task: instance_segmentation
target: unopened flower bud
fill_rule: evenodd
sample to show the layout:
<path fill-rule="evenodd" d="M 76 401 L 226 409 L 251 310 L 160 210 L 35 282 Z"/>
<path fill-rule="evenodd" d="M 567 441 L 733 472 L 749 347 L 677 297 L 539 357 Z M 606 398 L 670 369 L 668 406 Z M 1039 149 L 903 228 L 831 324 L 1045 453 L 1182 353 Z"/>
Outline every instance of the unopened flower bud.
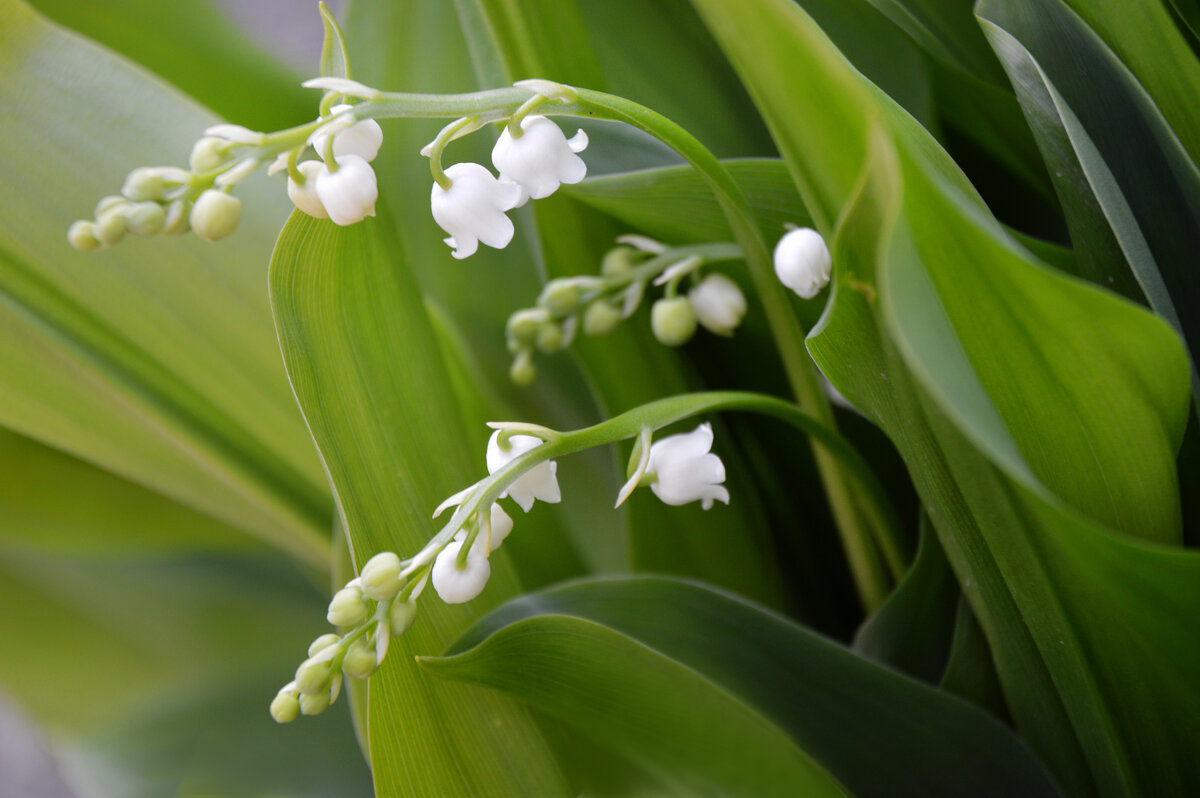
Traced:
<path fill-rule="evenodd" d="M 327 619 L 330 624 L 341 627 L 350 627 L 359 625 L 366 619 L 367 611 L 362 592 L 358 587 L 348 587 L 340 590 L 334 595 L 328 608 Z"/>
<path fill-rule="evenodd" d="M 417 609 L 415 601 L 411 600 L 405 601 L 396 600 L 392 605 L 389 614 L 390 631 L 392 636 L 399 636 L 406 632 L 412 625 L 416 617 Z"/>
<path fill-rule="evenodd" d="M 700 324 L 717 335 L 730 336 L 741 322 L 747 310 L 746 298 L 736 283 L 722 274 L 712 273 L 689 291 L 688 296 Z"/>
<path fill-rule="evenodd" d="M 298 164 L 297 169 L 304 176 L 305 180 L 302 184 L 296 183 L 289 175 L 287 183 L 288 196 L 298 209 L 315 218 L 321 219 L 328 218 L 328 214 L 316 192 L 316 176 L 328 170 L 323 162 L 315 160 L 309 160 Z"/>
<path fill-rule="evenodd" d="M 161 232 L 165 235 L 176 235 L 185 233 L 190 230 L 189 217 L 192 205 L 184 199 L 180 198 L 171 202 L 167 207 L 164 224 Z"/>
<path fill-rule="evenodd" d="M 527 349 L 518 352 L 509 370 L 509 375 L 512 382 L 519 387 L 526 387 L 530 385 L 536 380 L 537 372 L 533 362 L 532 352 Z"/>
<path fill-rule="evenodd" d="M 694 335 L 697 325 L 696 314 L 689 300 L 685 297 L 662 298 L 653 304 L 651 314 L 651 324 L 653 333 L 660 342 L 669 346 L 679 346 L 687 342 Z"/>
<path fill-rule="evenodd" d="M 578 310 L 580 302 L 580 289 L 577 281 L 568 278 L 549 281 L 543 289 L 537 300 L 537 304 L 547 309 L 556 317 L 564 317 L 572 315 Z"/>
<path fill-rule="evenodd" d="M 610 333 L 618 326 L 622 319 L 621 311 L 604 299 L 597 299 L 588 306 L 583 317 L 583 331 L 589 335 L 604 335 Z"/>
<path fill-rule="evenodd" d="M 399 557 L 394 552 L 380 552 L 371 558 L 364 566 L 360 575 L 362 592 L 368 597 L 377 601 L 382 601 L 390 599 L 396 596 L 402 586 L 400 578 L 401 564 Z"/>
<path fill-rule="evenodd" d="M 100 248 L 101 244 L 95 234 L 93 222 L 80 220 L 73 223 L 69 228 L 67 234 L 68 241 L 72 247 L 82 252 L 93 251 Z"/>
<path fill-rule="evenodd" d="M 316 715 L 322 713 L 331 704 L 331 698 L 328 692 L 322 692 L 313 694 L 302 694 L 299 699 L 299 704 L 300 712 L 305 715 Z"/>
<path fill-rule="evenodd" d="M 113 246 L 122 239 L 127 229 L 125 218 L 119 209 L 114 209 L 107 212 L 97 219 L 93 228 L 93 233 L 100 243 L 105 246 Z"/>
<path fill-rule="evenodd" d="M 774 251 L 774 268 L 780 281 L 803 299 L 814 298 L 830 281 L 832 265 L 831 256 L 824 240 L 817 231 L 807 228 L 800 228 L 788 232 L 780 239 Z"/>
<path fill-rule="evenodd" d="M 303 694 L 307 695 L 327 692 L 330 683 L 331 669 L 329 660 L 318 657 L 313 657 L 304 661 L 297 670 L 295 676 L 295 683 L 298 690 Z"/>
<path fill-rule="evenodd" d="M 509 318 L 506 325 L 506 337 L 520 348 L 527 348 L 532 346 L 536 343 L 540 329 L 550 318 L 549 312 L 543 308 L 526 308 L 514 312 Z"/>
<path fill-rule="evenodd" d="M 339 635 L 331 633 L 327 633 L 315 639 L 310 645 L 307 651 L 308 657 L 313 657 L 321 651 L 340 642 L 341 639 Z"/>
<path fill-rule="evenodd" d="M 634 259 L 638 252 L 635 248 L 623 245 L 610 250 L 603 256 L 601 267 L 601 273 L 606 276 L 611 277 L 623 276 L 632 270 L 634 266 Z"/>
<path fill-rule="evenodd" d="M 134 235 L 146 237 L 155 235 L 161 231 L 165 223 L 166 213 L 162 205 L 152 201 L 134 203 L 125 207 L 124 214 L 128 231 Z"/>
<path fill-rule="evenodd" d="M 364 638 L 359 638 L 348 650 L 342 662 L 342 671 L 349 676 L 362 679 L 368 678 L 378 667 L 377 655 L 374 645 L 370 643 Z"/>
<path fill-rule="evenodd" d="M 131 201 L 143 201 L 161 199 L 166 188 L 166 182 L 158 171 L 149 167 L 140 167 L 129 173 L 122 187 L 122 194 Z"/>
<path fill-rule="evenodd" d="M 192 172 L 201 173 L 213 171 L 229 160 L 229 156 L 226 150 L 228 144 L 226 140 L 216 137 L 206 136 L 199 139 L 195 144 L 190 155 L 189 164 Z"/>
<path fill-rule="evenodd" d="M 128 200 L 124 197 L 119 195 L 109 195 L 101 199 L 97 204 L 94 211 L 94 217 L 98 218 L 108 211 L 127 204 Z"/>
<path fill-rule="evenodd" d="M 449 604 L 464 603 L 478 596 L 482 591 L 490 576 L 490 561 L 475 545 L 468 551 L 463 566 L 459 568 L 458 555 L 465 541 L 452 541 L 438 554 L 431 572 L 431 579 L 435 589 L 444 602 Z"/>
<path fill-rule="evenodd" d="M 217 189 L 208 189 L 201 193 L 193 205 L 189 219 L 192 230 L 201 238 L 210 242 L 219 240 L 231 234 L 236 228 L 240 220 L 242 204 L 238 198 Z"/>
<path fill-rule="evenodd" d="M 565 349 L 566 335 L 562 326 L 552 322 L 547 322 L 539 329 L 536 341 L 537 348 L 544 353 L 550 354 Z"/>
<path fill-rule="evenodd" d="M 279 692 L 270 705 L 270 714 L 277 723 L 288 723 L 295 720 L 300 710 L 300 701 L 294 693 L 288 690 Z"/>

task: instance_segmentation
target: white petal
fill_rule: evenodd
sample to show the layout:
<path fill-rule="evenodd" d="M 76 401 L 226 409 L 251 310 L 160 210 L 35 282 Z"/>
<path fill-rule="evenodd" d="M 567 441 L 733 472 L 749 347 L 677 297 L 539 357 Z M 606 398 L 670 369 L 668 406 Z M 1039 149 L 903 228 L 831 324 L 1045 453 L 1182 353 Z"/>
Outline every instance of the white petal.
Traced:
<path fill-rule="evenodd" d="M 304 185 L 297 185 L 289 175 L 287 183 L 287 191 L 289 197 L 298 209 L 307 214 L 316 218 L 328 218 L 328 214 L 316 192 L 316 180 L 318 175 L 328 170 L 322 161 L 310 160 L 299 163 L 297 168 L 306 178 Z"/>
<path fill-rule="evenodd" d="M 491 533 L 490 538 L 490 550 L 495 551 L 511 533 L 514 524 L 512 519 L 499 503 L 493 503 L 490 512 Z"/>
<path fill-rule="evenodd" d="M 589 142 L 587 133 L 580 128 L 572 138 L 568 139 L 568 145 L 572 152 L 577 153 L 581 152 L 588 146 Z"/>
<path fill-rule="evenodd" d="M 724 275 L 716 273 L 710 275 L 689 291 L 688 297 L 692 304 L 699 322 L 712 332 L 721 335 L 730 335 L 740 323 L 746 312 L 747 306 L 746 299 L 737 284 Z"/>
<path fill-rule="evenodd" d="M 705 422 L 689 433 L 676 434 L 655 442 L 651 449 L 649 469 L 655 472 L 701 457 L 710 451 L 713 440 L 712 424 Z"/>
<path fill-rule="evenodd" d="M 832 268 L 831 256 L 824 240 L 817 231 L 807 228 L 799 228 L 788 232 L 778 242 L 774 251 L 774 267 L 778 278 L 786 286 L 805 299 L 812 299 L 829 281 Z"/>
<path fill-rule="evenodd" d="M 457 559 L 464 541 L 452 541 L 438 554 L 431 572 L 431 581 L 442 600 L 449 604 L 463 603 L 471 600 L 481 593 L 490 576 L 490 563 L 487 557 L 475 547 L 468 551 L 464 567 L 459 569 Z"/>
<path fill-rule="evenodd" d="M 332 221 L 343 226 L 356 223 L 368 216 L 374 216 L 378 191 L 375 173 L 365 160 L 355 155 L 347 155 L 336 159 L 339 168 L 334 172 L 327 171 L 317 176 L 315 182 L 317 195 Z"/>

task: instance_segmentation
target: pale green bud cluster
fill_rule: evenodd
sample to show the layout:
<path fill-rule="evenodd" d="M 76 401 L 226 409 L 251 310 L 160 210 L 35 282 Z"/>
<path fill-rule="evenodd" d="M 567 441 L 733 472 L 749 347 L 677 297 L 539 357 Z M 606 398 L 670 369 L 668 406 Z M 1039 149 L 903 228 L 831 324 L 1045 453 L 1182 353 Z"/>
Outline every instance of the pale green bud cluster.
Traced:
<path fill-rule="evenodd" d="M 203 239 L 213 242 L 225 237 L 236 229 L 241 217 L 241 201 L 228 192 L 258 165 L 254 158 L 235 158 L 233 150 L 262 135 L 231 126 L 218 126 L 209 132 L 224 130 L 231 138 L 208 134 L 195 143 L 190 158 L 190 170 L 174 167 L 139 167 L 130 172 L 124 181 L 120 194 L 103 198 L 96 206 L 93 220 L 78 220 L 71 225 L 67 234 L 68 242 L 79 251 L 93 251 L 114 246 L 128 234 L 141 237 L 182 234 L 191 231 Z"/>
<path fill-rule="evenodd" d="M 278 723 L 290 722 L 300 715 L 317 715 L 338 699 L 344 676 L 365 680 L 376 671 L 384 659 L 390 638 L 401 635 L 411 627 L 417 613 L 416 598 L 428 577 L 429 569 L 425 568 L 405 576 L 401 559 L 393 552 L 382 552 L 371 558 L 364 566 L 360 575 L 334 594 L 328 608 L 327 619 L 341 633 L 326 633 L 315 639 L 308 648 L 307 657 L 298 668 L 292 681 L 281 689 L 270 705 L 270 713 Z"/>
<path fill-rule="evenodd" d="M 667 346 L 680 346 L 691 339 L 700 325 L 719 335 L 730 336 L 746 312 L 746 299 L 736 284 L 726 276 L 716 273 L 701 275 L 706 248 L 730 245 L 708 245 L 672 249 L 643 235 L 620 236 L 619 245 L 604 254 L 599 275 L 554 279 L 546 284 L 533 307 L 518 310 L 509 318 L 506 328 L 507 347 L 514 358 L 509 374 L 514 383 L 524 386 L 533 382 L 537 372 L 533 360 L 535 352 L 549 354 L 569 347 L 578 329 L 588 336 L 601 336 L 612 332 L 637 310 L 651 286 L 665 286 L 663 297 L 654 302 L 651 312 L 651 329 L 656 339 Z M 681 294 L 681 284 L 686 280 L 691 288 Z"/>

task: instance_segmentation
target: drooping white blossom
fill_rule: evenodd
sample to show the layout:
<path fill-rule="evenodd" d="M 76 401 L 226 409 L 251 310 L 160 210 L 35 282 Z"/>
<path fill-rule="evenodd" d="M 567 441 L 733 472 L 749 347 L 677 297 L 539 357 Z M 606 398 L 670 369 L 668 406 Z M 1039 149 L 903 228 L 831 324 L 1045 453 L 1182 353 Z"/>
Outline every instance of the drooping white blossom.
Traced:
<path fill-rule="evenodd" d="M 816 231 L 809 228 L 799 228 L 788 232 L 779 241 L 774 251 L 774 268 L 780 281 L 803 299 L 812 299 L 830 282 L 832 267 L 831 255 L 824 240 Z"/>
<path fill-rule="evenodd" d="M 688 296 L 700 324 L 716 335 L 730 336 L 741 322 L 747 310 L 746 298 L 736 283 L 725 275 L 714 273 L 704 278 L 700 283 L 689 291 Z"/>
<path fill-rule="evenodd" d="M 501 177 L 520 185 L 530 198 L 539 199 L 551 195 L 562 183 L 573 184 L 582 181 L 586 175 L 586 164 L 578 155 L 588 144 L 587 134 L 581 130 L 568 140 L 556 123 L 543 116 L 533 115 L 520 120 L 522 135 L 514 139 L 506 126 L 493 149 L 492 160 Z"/>
<path fill-rule="evenodd" d="M 725 468 L 719 457 L 710 452 L 714 434 L 710 424 L 704 423 L 691 432 L 669 436 L 651 444 L 647 473 L 655 476 L 650 488 L 660 500 L 669 505 L 682 505 L 699 500 L 705 510 L 711 508 L 714 500 L 729 504 L 729 493 L 722 483 L 725 479 Z"/>
<path fill-rule="evenodd" d="M 502 496 L 508 495 L 527 513 L 537 499 L 549 503 L 561 502 L 561 492 L 556 478 L 557 462 L 547 461 L 538 464 L 523 474 L 511 484 Z M 486 459 L 489 474 L 494 474 L 518 456 L 542 444 L 542 439 L 533 436 L 516 434 L 507 437 L 507 449 L 501 446 L 499 440 L 502 431 L 498 430 L 492 434 L 487 446 Z"/>
<path fill-rule="evenodd" d="M 316 176 L 327 170 L 323 162 L 318 160 L 311 160 L 298 163 L 297 168 L 306 180 L 303 184 L 298 184 L 289 176 L 287 182 L 287 190 L 289 198 L 299 210 L 315 218 L 323 219 L 330 218 L 316 192 Z"/>
<path fill-rule="evenodd" d="M 514 232 L 513 222 L 504 214 L 517 205 L 521 197 L 521 188 L 515 184 L 500 181 L 481 165 L 467 162 L 450 165 L 444 172 L 451 182 L 450 187 L 445 189 L 435 182 L 431 194 L 431 209 L 435 222 L 450 236 L 443 240 L 453 248 L 453 258 L 462 259 L 475 253 L 480 242 L 497 249 L 504 248 L 512 239 Z"/>
<path fill-rule="evenodd" d="M 359 156 L 350 154 L 335 158 L 337 170 L 320 169 L 313 178 L 316 194 L 330 219 L 339 225 L 345 226 L 359 222 L 368 216 L 374 216 L 378 191 L 375 173 L 367 161 Z"/>
<path fill-rule="evenodd" d="M 450 604 L 464 603 L 478 596 L 482 591 L 490 576 L 490 562 L 480 547 L 474 546 L 468 551 L 463 566 L 459 568 L 458 557 L 465 541 L 453 540 L 436 557 L 431 573 L 431 580 L 434 588 L 443 601 Z"/>
<path fill-rule="evenodd" d="M 331 134 L 333 138 L 333 153 L 335 157 L 354 154 L 369 162 L 374 160 L 382 144 L 383 134 L 379 123 L 373 119 L 363 119 L 354 122 L 348 126 L 332 132 L 322 131 L 313 137 L 311 143 L 318 156 L 324 157 L 326 147 Z M 337 114 L 352 111 L 353 106 L 346 104 L 333 106 L 330 113 Z"/>

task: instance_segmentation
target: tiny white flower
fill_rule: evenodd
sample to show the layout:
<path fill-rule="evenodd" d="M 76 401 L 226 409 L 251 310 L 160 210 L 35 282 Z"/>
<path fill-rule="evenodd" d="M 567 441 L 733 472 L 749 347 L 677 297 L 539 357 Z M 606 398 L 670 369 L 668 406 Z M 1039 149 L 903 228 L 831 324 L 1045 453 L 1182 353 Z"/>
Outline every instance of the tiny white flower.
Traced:
<path fill-rule="evenodd" d="M 345 226 L 362 221 L 366 216 L 375 216 L 375 205 L 378 195 L 376 176 L 368 162 L 359 156 L 351 154 L 335 158 L 338 167 L 336 171 L 323 170 L 316 174 L 314 181 L 316 194 L 330 219 L 339 225 Z"/>
<path fill-rule="evenodd" d="M 520 185 L 531 198 L 538 199 L 551 195 L 562 183 L 573 184 L 582 181 L 586 175 L 586 164 L 577 154 L 586 148 L 588 141 L 586 133 L 580 129 L 569 141 L 556 123 L 543 116 L 534 115 L 523 118 L 520 124 L 523 135 L 513 139 L 506 125 L 492 152 L 492 160 L 501 177 Z"/>
<path fill-rule="evenodd" d="M 689 291 L 688 296 L 700 324 L 713 333 L 725 336 L 730 336 L 741 322 L 747 310 L 746 298 L 736 283 L 724 275 L 713 272 Z"/>
<path fill-rule="evenodd" d="M 546 461 L 539 464 L 521 475 L 502 496 L 510 496 L 525 512 L 529 512 L 536 499 L 549 503 L 557 503 L 561 501 L 561 492 L 556 478 L 557 464 L 553 461 Z M 489 474 L 494 474 L 518 456 L 542 444 L 542 440 L 536 437 L 527 435 L 510 435 L 507 440 L 508 446 L 507 450 L 500 447 L 499 438 L 501 431 L 497 429 L 488 441 L 486 460 Z"/>
<path fill-rule="evenodd" d="M 719 457 L 710 452 L 713 436 L 711 425 L 705 422 L 691 432 L 670 436 L 652 444 L 646 473 L 655 475 L 650 488 L 660 500 L 669 505 L 682 505 L 698 500 L 702 502 L 702 509 L 710 509 L 715 499 L 728 505 L 730 496 L 727 489 L 722 484 L 725 479 L 725 468 Z"/>
<path fill-rule="evenodd" d="M 369 162 L 374 160 L 382 144 L 383 134 L 380 125 L 373 119 L 364 119 L 352 123 L 348 127 L 332 132 L 322 132 L 312 138 L 311 143 L 318 155 L 323 157 L 329 136 L 333 135 L 333 152 L 335 157 L 354 154 Z M 353 110 L 353 106 L 341 104 L 331 108 L 331 113 L 336 114 Z"/>
<path fill-rule="evenodd" d="M 832 266 L 831 256 L 824 240 L 816 231 L 809 228 L 799 228 L 788 232 L 780 239 L 774 251 L 774 268 L 780 281 L 803 299 L 812 299 L 830 282 Z"/>
<path fill-rule="evenodd" d="M 476 253 L 479 242 L 498 249 L 506 247 L 514 235 L 513 224 L 504 213 L 517 205 L 521 195 L 521 189 L 513 183 L 501 182 L 484 167 L 478 164 L 467 162 L 454 164 L 444 171 L 452 184 L 447 190 L 435 183 L 431 195 L 431 209 L 435 222 L 450 235 L 444 241 L 454 249 L 453 256 L 459 260 Z"/>
<path fill-rule="evenodd" d="M 490 576 L 490 563 L 487 557 L 478 547 L 474 546 L 468 551 L 464 566 L 459 568 L 458 557 L 464 541 L 452 541 L 439 553 L 434 563 L 431 574 L 432 584 L 442 600 L 449 604 L 464 603 L 480 595 Z"/>
<path fill-rule="evenodd" d="M 305 178 L 304 184 L 296 184 L 289 175 L 287 183 L 288 196 L 298 209 L 315 218 L 322 219 L 330 218 L 316 191 L 316 182 L 317 176 L 328 171 L 324 163 L 318 160 L 311 160 L 298 163 L 297 168 Z"/>

